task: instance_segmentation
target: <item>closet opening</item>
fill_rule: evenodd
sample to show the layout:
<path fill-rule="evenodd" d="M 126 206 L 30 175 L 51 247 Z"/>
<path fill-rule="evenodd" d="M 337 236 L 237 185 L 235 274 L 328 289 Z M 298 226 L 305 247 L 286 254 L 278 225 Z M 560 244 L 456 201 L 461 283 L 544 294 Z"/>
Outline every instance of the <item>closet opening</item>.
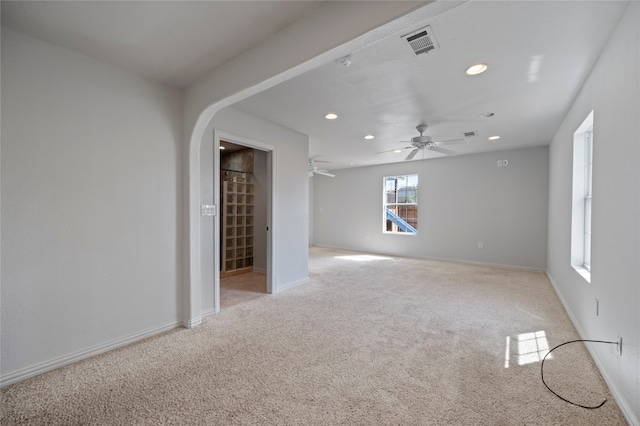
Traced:
<path fill-rule="evenodd" d="M 220 161 L 219 180 L 220 207 L 219 260 L 220 309 L 224 309 L 265 295 L 270 292 L 269 265 L 268 223 L 270 207 L 270 168 L 268 163 L 270 152 L 243 145 L 221 138 L 219 154 Z"/>

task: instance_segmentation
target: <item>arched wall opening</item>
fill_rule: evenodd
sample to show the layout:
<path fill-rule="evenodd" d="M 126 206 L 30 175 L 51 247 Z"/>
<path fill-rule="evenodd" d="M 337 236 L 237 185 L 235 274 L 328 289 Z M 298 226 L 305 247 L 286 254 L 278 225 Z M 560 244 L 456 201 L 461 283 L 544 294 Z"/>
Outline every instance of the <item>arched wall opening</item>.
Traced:
<path fill-rule="evenodd" d="M 187 172 L 185 184 L 186 236 L 184 243 L 184 284 L 181 301 L 183 316 L 182 325 L 189 328 L 199 325 L 202 321 L 201 244 L 214 244 L 213 235 L 202 235 L 200 217 L 201 145 L 213 141 L 213 129 L 222 130 L 259 141 L 263 140 L 260 132 L 250 135 L 255 129 L 245 125 L 237 128 L 220 129 L 216 123 L 218 117 L 222 121 L 221 113 L 237 117 L 243 114 L 228 107 L 235 103 L 321 65 L 356 51 L 385 37 L 399 34 L 416 25 L 421 25 L 428 19 L 446 12 L 465 3 L 461 2 L 384 2 L 366 5 L 368 13 L 362 14 L 361 4 L 346 2 L 330 2 L 286 32 L 282 32 L 264 44 L 264 49 L 254 49 L 235 59 L 188 90 L 185 103 L 185 125 L 188 143 L 185 161 Z M 285 172 L 282 167 L 274 171 L 274 180 L 286 191 L 308 193 L 307 163 L 308 139 L 302 153 L 295 143 L 288 143 L 285 149 L 278 149 L 278 164 L 288 164 Z M 278 202 L 284 210 L 306 204 L 306 211 L 301 215 L 307 222 L 302 230 L 294 229 L 299 223 L 280 222 L 278 217 L 273 217 L 274 235 L 274 254 L 278 259 L 285 255 L 278 250 L 293 251 L 298 247 L 279 240 L 278 236 L 291 232 L 299 232 L 305 236 L 303 265 L 306 270 L 308 246 L 308 203 L 279 197 Z M 281 268 L 282 261 L 276 261 L 278 273 L 274 285 L 275 293 L 303 281 L 298 272 Z M 268 128 L 278 135 L 283 129 L 253 117 L 243 117 L 254 122 L 257 128 Z M 300 169 L 304 189 L 286 185 L 296 180 L 288 172 L 298 173 Z M 336 25 L 336 30 L 327 35 L 325 30 L 327 22 L 343 22 L 347 20 L 350 25 Z M 305 158 L 301 164 L 295 163 L 302 154 Z M 264 57 L 270 57 L 269 66 L 265 66 Z M 326 36 L 317 37 L 317 30 Z M 275 187 L 275 193 L 282 192 Z"/>
<path fill-rule="evenodd" d="M 269 241 L 271 285 L 272 294 L 305 282 L 308 278 L 307 263 L 308 233 L 308 205 L 298 200 L 308 198 L 307 162 L 308 154 L 308 137 L 301 134 L 228 107 L 219 110 L 212 115 L 203 131 L 198 149 L 190 154 L 189 196 L 189 222 L 190 228 L 188 298 L 184 307 L 186 315 L 182 325 L 189 327 L 197 326 L 202 320 L 203 315 L 219 310 L 219 281 L 218 266 L 210 267 L 217 260 L 220 232 L 217 217 L 203 216 L 200 209 L 204 205 L 215 205 L 218 212 L 220 208 L 220 198 L 215 182 L 219 177 L 220 165 L 213 160 L 221 137 L 268 152 L 271 170 L 270 185 L 271 196 Z M 210 302 L 211 293 L 216 303 L 214 307 Z M 286 168 L 277 166 L 286 163 Z"/>

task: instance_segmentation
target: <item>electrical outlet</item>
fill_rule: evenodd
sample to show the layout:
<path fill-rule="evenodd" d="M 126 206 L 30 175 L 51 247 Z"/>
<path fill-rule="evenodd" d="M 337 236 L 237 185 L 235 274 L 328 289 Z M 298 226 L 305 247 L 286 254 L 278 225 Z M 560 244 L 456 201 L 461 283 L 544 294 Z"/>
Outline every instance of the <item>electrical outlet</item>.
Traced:
<path fill-rule="evenodd" d="M 503 165 L 503 160 L 497 160 L 497 167 L 502 167 Z"/>
<path fill-rule="evenodd" d="M 622 344 L 623 340 L 621 336 L 619 334 L 618 336 L 618 342 L 617 347 L 618 355 L 621 356 L 622 356 Z"/>
<path fill-rule="evenodd" d="M 478 248 L 481 249 L 485 248 L 484 247 L 484 243 L 483 242 L 479 242 L 478 244 Z"/>

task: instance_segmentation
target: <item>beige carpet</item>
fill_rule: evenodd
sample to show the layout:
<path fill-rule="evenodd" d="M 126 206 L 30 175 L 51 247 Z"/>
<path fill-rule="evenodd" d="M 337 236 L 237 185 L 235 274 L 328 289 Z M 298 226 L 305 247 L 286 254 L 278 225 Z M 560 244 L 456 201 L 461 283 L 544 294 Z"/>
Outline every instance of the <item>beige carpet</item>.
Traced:
<path fill-rule="evenodd" d="M 232 307 L 206 319 L 203 326 L 190 330 L 179 329 L 2 389 L 1 424 L 122 425 L 237 425 L 609 425 L 626 424 L 582 344 L 567 345 L 555 351 L 545 364 L 545 376 L 549 385 L 564 396 L 584 404 L 598 404 L 604 396 L 610 399 L 601 409 L 587 410 L 567 404 L 550 393 L 540 381 L 540 359 L 546 348 L 578 337 L 544 273 L 463 264 L 402 258 L 384 259 L 325 249 L 311 249 L 310 283 L 278 294 L 262 297 Z"/>

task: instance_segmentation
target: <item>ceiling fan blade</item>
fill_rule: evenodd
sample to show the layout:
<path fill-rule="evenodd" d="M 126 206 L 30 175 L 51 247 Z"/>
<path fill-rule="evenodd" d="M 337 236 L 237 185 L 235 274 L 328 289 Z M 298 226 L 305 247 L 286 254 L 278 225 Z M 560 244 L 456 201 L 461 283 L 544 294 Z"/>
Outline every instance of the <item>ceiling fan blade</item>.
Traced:
<path fill-rule="evenodd" d="M 445 154 L 450 156 L 454 156 L 458 155 L 458 153 L 454 151 L 437 146 L 432 146 L 428 147 L 429 150 Z"/>
<path fill-rule="evenodd" d="M 409 155 L 405 158 L 405 162 L 407 160 L 411 160 L 417 154 L 420 149 L 416 148 L 414 150 L 409 153 Z"/>
<path fill-rule="evenodd" d="M 460 138 L 460 139 L 441 140 L 433 141 L 434 143 L 439 144 L 458 144 L 467 143 L 469 142 L 465 139 Z"/>
<path fill-rule="evenodd" d="M 394 152 L 400 150 L 409 149 L 413 149 L 414 147 L 410 146 L 412 147 L 409 147 L 397 148 L 380 152 L 375 153 L 377 154 L 381 154 L 390 152 Z"/>
<path fill-rule="evenodd" d="M 327 172 L 329 171 L 318 170 L 314 170 L 313 173 L 314 173 L 325 176 L 331 177 L 335 177 L 337 175 Z"/>

